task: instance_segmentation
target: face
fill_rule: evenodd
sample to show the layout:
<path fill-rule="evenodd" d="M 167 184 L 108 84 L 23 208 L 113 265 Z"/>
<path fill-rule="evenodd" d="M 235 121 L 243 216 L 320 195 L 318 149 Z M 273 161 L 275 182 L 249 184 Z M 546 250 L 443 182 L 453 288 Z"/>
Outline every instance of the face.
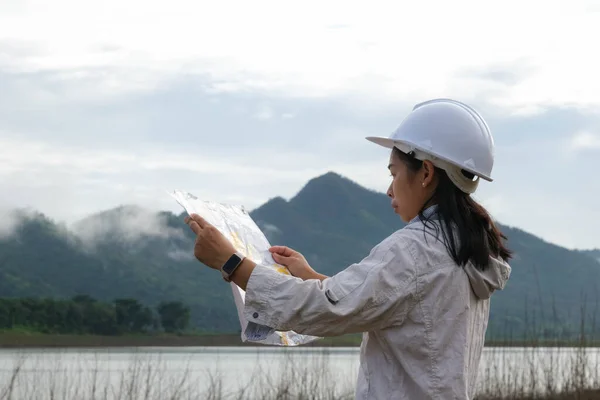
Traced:
<path fill-rule="evenodd" d="M 425 161 L 422 168 L 419 171 L 411 172 L 406 164 L 398 158 L 394 151 L 390 156 L 389 164 L 388 168 L 392 177 L 392 181 L 387 192 L 388 196 L 392 199 L 391 204 L 396 214 L 398 214 L 404 222 L 408 222 L 418 215 L 423 206 L 432 196 L 435 186 L 434 176 L 435 174 L 434 168 L 430 161 Z"/>

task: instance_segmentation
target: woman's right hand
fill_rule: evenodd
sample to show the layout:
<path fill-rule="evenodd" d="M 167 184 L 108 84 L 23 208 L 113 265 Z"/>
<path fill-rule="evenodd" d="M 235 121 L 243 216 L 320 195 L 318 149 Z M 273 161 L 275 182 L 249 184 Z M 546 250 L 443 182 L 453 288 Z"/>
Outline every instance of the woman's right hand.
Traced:
<path fill-rule="evenodd" d="M 301 278 L 302 280 L 313 279 L 317 279 L 322 280 L 328 277 L 318 273 L 312 269 L 302 254 L 286 246 L 274 246 L 269 249 L 276 263 L 285 266 L 293 276 Z"/>

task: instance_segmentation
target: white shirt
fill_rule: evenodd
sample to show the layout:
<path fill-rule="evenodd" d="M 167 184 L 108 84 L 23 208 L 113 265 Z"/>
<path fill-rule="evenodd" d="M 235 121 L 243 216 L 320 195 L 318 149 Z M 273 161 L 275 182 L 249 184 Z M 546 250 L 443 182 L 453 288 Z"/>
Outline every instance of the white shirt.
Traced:
<path fill-rule="evenodd" d="M 495 290 L 503 288 L 510 275 L 511 267 L 502 260 L 492 259 L 486 271 L 482 273 L 470 263 L 461 268 L 452 260 L 436 230 L 430 227 L 438 221 L 429 221 L 427 229 L 418 219 L 391 235 L 374 247 L 366 258 L 333 276 L 322 281 L 301 279 L 282 274 L 258 264 L 251 275 L 246 288 L 244 315 L 248 320 L 283 331 L 292 330 L 299 333 L 320 336 L 335 336 L 349 333 L 364 332 L 361 346 L 359 374 L 355 394 L 356 399 L 472 399 L 489 316 L 490 296 Z"/>

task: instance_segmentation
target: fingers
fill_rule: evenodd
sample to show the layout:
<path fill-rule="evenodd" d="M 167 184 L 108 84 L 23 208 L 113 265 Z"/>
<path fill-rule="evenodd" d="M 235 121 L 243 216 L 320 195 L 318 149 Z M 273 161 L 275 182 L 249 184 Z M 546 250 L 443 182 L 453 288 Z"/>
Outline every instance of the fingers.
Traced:
<path fill-rule="evenodd" d="M 290 257 L 284 256 L 277 253 L 272 253 L 273 258 L 277 263 L 282 265 L 284 266 L 288 266 L 290 261 Z"/>
<path fill-rule="evenodd" d="M 200 227 L 201 228 L 205 228 L 210 225 L 206 220 L 197 214 L 191 214 L 191 219 L 195 221 Z"/>
<path fill-rule="evenodd" d="M 201 230 L 206 228 L 211 225 L 204 219 L 197 214 L 191 214 L 190 216 L 186 216 L 184 220 L 184 221 L 191 229 L 194 233 L 198 234 Z"/>
<path fill-rule="evenodd" d="M 194 220 L 189 217 L 186 217 L 184 220 L 185 222 L 195 234 L 198 234 L 202 229 L 200 225 Z"/>
<path fill-rule="evenodd" d="M 287 257 L 289 257 L 296 253 L 296 251 L 295 251 L 290 248 L 286 246 L 273 246 L 269 249 L 272 253 Z"/>

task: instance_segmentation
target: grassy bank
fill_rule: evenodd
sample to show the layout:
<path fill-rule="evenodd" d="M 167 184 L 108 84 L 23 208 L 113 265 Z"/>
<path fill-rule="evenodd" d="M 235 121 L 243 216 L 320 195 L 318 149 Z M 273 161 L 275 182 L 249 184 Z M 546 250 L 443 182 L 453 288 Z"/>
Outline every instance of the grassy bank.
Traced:
<path fill-rule="evenodd" d="M 0 348 L 82 348 L 105 347 L 167 347 L 172 346 L 176 347 L 205 346 L 263 346 L 250 343 L 242 343 L 240 335 L 228 333 L 219 334 L 211 333 L 166 334 L 144 335 L 122 335 L 114 336 L 62 334 L 46 334 L 30 331 L 0 331 Z M 589 340 L 583 342 L 579 340 L 568 341 L 564 340 L 517 340 L 503 341 L 495 340 L 486 342 L 486 347 L 600 347 L 600 342 Z M 325 338 L 304 346 L 333 347 L 350 347 L 359 346 L 363 336 L 359 334 Z"/>
<path fill-rule="evenodd" d="M 497 397 L 478 397 L 474 400 L 600 400 L 600 390 L 595 390 L 586 390 L 578 391 L 567 393 L 568 392 L 562 393 L 543 395 L 529 395 L 519 396 Z"/>
<path fill-rule="evenodd" d="M 105 347 L 166 347 L 173 346 L 178 347 L 201 346 L 263 346 L 247 342 L 243 344 L 239 334 L 187 334 L 125 335 L 113 336 L 44 334 L 35 332 L 13 331 L 0 332 L 0 348 L 82 348 Z M 326 338 L 304 346 L 322 346 L 335 347 L 358 346 L 361 341 L 361 335 L 348 335 L 340 337 Z"/>

